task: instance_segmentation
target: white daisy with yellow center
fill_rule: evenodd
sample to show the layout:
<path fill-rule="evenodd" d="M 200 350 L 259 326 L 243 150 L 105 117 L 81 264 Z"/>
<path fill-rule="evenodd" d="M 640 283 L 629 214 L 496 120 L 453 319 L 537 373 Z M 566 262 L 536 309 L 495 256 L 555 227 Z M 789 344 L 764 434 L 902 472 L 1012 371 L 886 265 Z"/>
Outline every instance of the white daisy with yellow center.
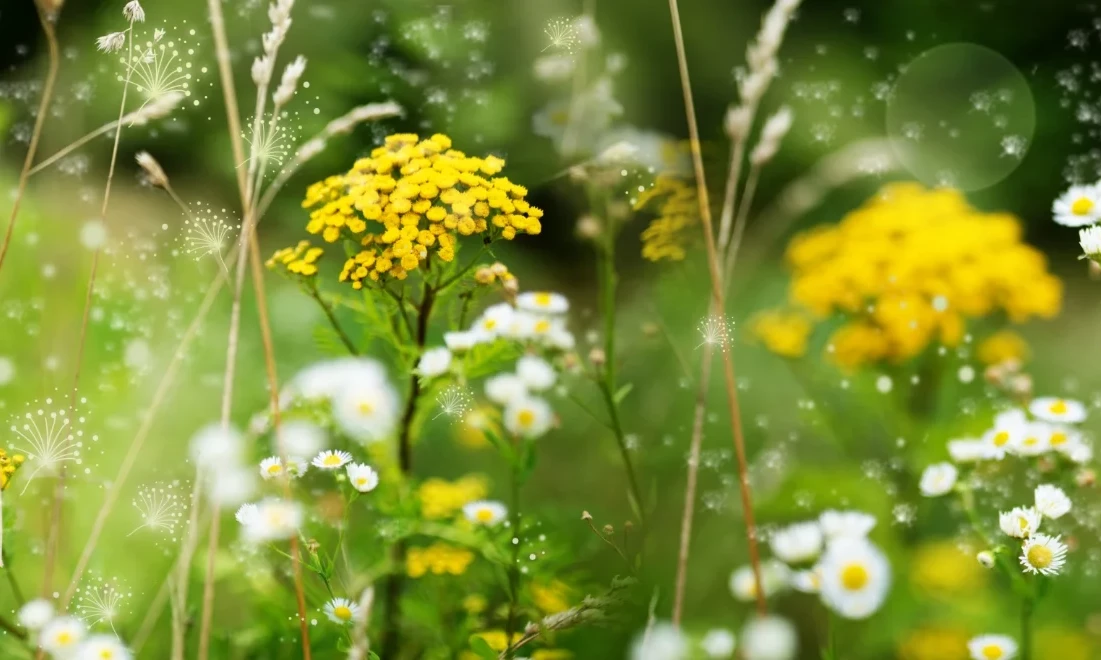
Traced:
<path fill-rule="evenodd" d="M 1079 234 L 1080 238 L 1080 245 L 1085 256 L 1098 262 L 1101 263 L 1101 226 L 1093 226 L 1080 230 Z"/>
<path fill-rule="evenodd" d="M 786 589 L 790 586 L 792 573 L 790 568 L 775 559 L 769 559 L 761 563 L 761 580 L 763 584 L 763 595 L 767 598 Z M 753 570 L 751 566 L 741 566 L 731 574 L 729 584 L 731 592 L 736 599 L 743 602 L 750 602 L 756 599 L 758 592 L 757 584 Z"/>
<path fill-rule="evenodd" d="M 1071 501 L 1064 491 L 1055 485 L 1043 484 L 1036 487 L 1034 494 L 1034 504 L 1037 511 L 1046 518 L 1057 519 L 1069 512 L 1072 507 Z"/>
<path fill-rule="evenodd" d="M 984 434 L 983 439 L 989 459 L 1001 460 L 1014 447 L 1018 445 L 1027 432 L 1029 421 L 1023 410 L 1014 409 L 998 414 L 995 418 L 993 428 Z"/>
<path fill-rule="evenodd" d="M 268 480 L 282 476 L 285 471 L 282 460 L 278 457 L 270 457 L 261 461 L 259 468 L 261 477 L 265 480 Z"/>
<path fill-rule="evenodd" d="M 1001 635 L 980 635 L 968 641 L 968 649 L 972 660 L 1011 660 L 1017 657 L 1018 645 L 1012 638 Z"/>
<path fill-rule="evenodd" d="M 769 538 L 770 547 L 777 558 L 788 564 L 803 564 L 812 561 L 818 557 L 822 550 L 824 540 L 821 528 L 816 520 L 794 524 L 775 531 Z"/>
<path fill-rule="evenodd" d="M 958 476 L 958 470 L 953 464 L 944 462 L 931 465 L 924 470 L 920 480 L 919 488 L 922 494 L 927 497 L 938 497 L 951 491 L 955 486 Z"/>
<path fill-rule="evenodd" d="M 472 330 L 483 333 L 492 339 L 506 332 L 511 325 L 515 311 L 512 306 L 506 303 L 500 303 L 487 308 L 472 326 Z"/>
<path fill-rule="evenodd" d="M 312 466 L 325 470 L 335 470 L 345 466 L 352 461 L 352 457 L 350 453 L 339 450 L 327 450 L 319 453 L 312 461 Z"/>
<path fill-rule="evenodd" d="M 463 508 L 463 513 L 467 520 L 474 524 L 488 526 L 494 526 L 503 520 L 507 514 L 507 507 L 502 502 L 482 500 L 468 503 Z"/>
<path fill-rule="evenodd" d="M 950 457 L 955 463 L 967 463 L 979 461 L 991 457 L 991 452 L 988 450 L 987 445 L 983 440 L 970 438 L 964 438 L 948 441 L 947 446 Z"/>
<path fill-rule="evenodd" d="M 549 404 L 542 398 L 531 396 L 527 396 L 511 401 L 504 410 L 504 425 L 509 432 L 516 436 L 533 439 L 543 436 L 551 427 L 553 422 L 553 413 Z"/>
<path fill-rule="evenodd" d="M 1023 545 L 1019 560 L 1024 570 L 1029 573 L 1050 576 L 1057 575 L 1065 565 L 1068 546 L 1061 541 L 1060 537 L 1043 534 L 1033 534 Z"/>
<path fill-rule="evenodd" d="M 1032 422 L 1024 426 L 1023 433 L 1015 437 L 1010 449 L 1015 455 L 1032 457 L 1041 455 L 1050 450 L 1049 440 L 1051 434 L 1050 425 L 1042 422 Z"/>
<path fill-rule="evenodd" d="M 115 635 L 101 634 L 91 636 L 78 647 L 75 653 L 75 660 L 131 660 L 134 656 Z"/>
<path fill-rule="evenodd" d="M 1049 422 L 1061 424 L 1075 424 L 1084 421 L 1088 415 L 1084 404 L 1076 400 L 1053 397 L 1041 397 L 1033 400 L 1029 407 L 1030 412 L 1037 418 Z"/>
<path fill-rule="evenodd" d="M 828 542 L 846 538 L 864 539 L 876 525 L 876 518 L 869 514 L 858 511 L 844 511 L 828 510 L 819 515 L 819 523 Z"/>
<path fill-rule="evenodd" d="M 565 297 L 560 294 L 549 292 L 527 292 L 520 294 L 517 298 L 517 307 L 523 310 L 539 313 L 550 314 L 563 314 L 567 312 L 569 308 L 569 302 Z"/>
<path fill-rule="evenodd" d="M 529 391 L 540 392 L 550 389 L 556 383 L 557 373 L 552 365 L 540 357 L 532 355 L 525 355 L 517 361 L 516 370 L 517 376 Z"/>
<path fill-rule="evenodd" d="M 69 616 L 62 616 L 52 620 L 42 628 L 38 640 L 39 647 L 56 656 L 62 656 L 72 653 L 86 636 L 86 628 L 80 620 Z"/>
<path fill-rule="evenodd" d="M 1037 531 L 1042 521 L 1042 516 L 1037 510 L 1031 507 L 1016 507 L 1010 511 L 999 513 L 999 525 L 1002 531 L 1009 536 L 1016 538 L 1027 538 Z"/>
<path fill-rule="evenodd" d="M 340 625 L 347 625 L 353 622 L 360 611 L 359 605 L 351 600 L 343 598 L 334 598 L 324 605 L 324 612 L 329 620 Z"/>
<path fill-rule="evenodd" d="M 399 419 L 401 401 L 396 391 L 386 381 L 365 381 L 352 385 L 335 397 L 332 408 L 335 421 L 342 432 L 362 442 L 376 442 L 384 440 L 394 432 Z"/>
<path fill-rule="evenodd" d="M 304 510 L 298 502 L 276 498 L 268 498 L 258 503 L 244 516 L 239 517 L 246 540 L 255 543 L 264 543 L 280 540 L 285 540 L 296 534 L 304 521 Z"/>
<path fill-rule="evenodd" d="M 447 373 L 450 368 L 452 361 L 452 353 L 445 347 L 437 347 L 425 351 L 418 362 L 416 369 L 416 373 L 425 378 L 431 379 Z"/>
<path fill-rule="evenodd" d="M 360 493 L 370 492 L 376 488 L 379 482 L 379 475 L 373 468 L 364 464 L 351 463 L 346 468 L 346 472 L 349 482 Z"/>
<path fill-rule="evenodd" d="M 37 631 L 41 629 L 53 619 L 55 614 L 55 609 L 53 603 L 46 599 L 39 598 L 29 601 L 19 609 L 17 616 L 18 622 L 25 628 L 31 631 Z"/>
<path fill-rule="evenodd" d="M 1072 227 L 1081 227 L 1095 224 L 1101 217 L 1101 189 L 1096 185 L 1075 185 L 1054 201 L 1052 209 L 1054 220 L 1057 224 Z"/>
<path fill-rule="evenodd" d="M 844 618 L 863 619 L 872 615 L 881 607 L 889 591 L 891 579 L 890 565 L 886 557 L 877 547 L 867 540 L 849 538 L 832 542 L 828 547 L 819 565 L 821 576 L 821 597 L 828 607 Z"/>

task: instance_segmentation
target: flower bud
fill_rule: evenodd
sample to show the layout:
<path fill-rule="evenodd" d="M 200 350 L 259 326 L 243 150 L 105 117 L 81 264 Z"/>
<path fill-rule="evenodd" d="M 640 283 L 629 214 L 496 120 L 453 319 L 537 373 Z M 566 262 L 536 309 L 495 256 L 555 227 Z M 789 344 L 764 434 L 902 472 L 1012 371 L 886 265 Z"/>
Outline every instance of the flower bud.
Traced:
<path fill-rule="evenodd" d="M 978 553 L 976 557 L 977 561 L 985 568 L 992 568 L 995 564 L 995 558 L 993 553 L 987 549 Z"/>

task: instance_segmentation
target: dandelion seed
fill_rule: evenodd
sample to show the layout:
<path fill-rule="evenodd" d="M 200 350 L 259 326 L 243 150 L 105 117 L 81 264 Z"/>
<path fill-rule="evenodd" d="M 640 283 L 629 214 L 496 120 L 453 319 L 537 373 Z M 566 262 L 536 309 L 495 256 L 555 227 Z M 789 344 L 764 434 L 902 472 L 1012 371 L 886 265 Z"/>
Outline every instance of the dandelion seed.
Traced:
<path fill-rule="evenodd" d="M 436 398 L 436 402 L 440 409 L 440 411 L 433 419 L 437 418 L 442 415 L 455 419 L 462 419 L 471 408 L 473 403 L 473 396 L 467 389 L 459 385 L 450 385 L 439 393 Z"/>
<path fill-rule="evenodd" d="M 184 97 L 190 97 L 197 72 L 201 70 L 196 68 L 193 61 L 195 50 L 186 40 L 173 37 L 165 38 L 165 31 L 157 28 L 154 32 L 152 39 L 135 48 L 135 52 L 129 59 L 125 57 L 120 59 L 123 69 L 118 78 L 120 82 L 128 82 L 144 99 L 141 107 L 171 94 L 178 94 Z"/>
<path fill-rule="evenodd" d="M 175 533 L 182 520 L 186 508 L 185 499 L 178 494 L 174 484 L 156 484 L 140 487 L 133 501 L 133 505 L 140 515 L 142 522 L 128 536 L 132 535 L 143 529 L 147 529 L 155 533 L 165 535 L 175 541 Z"/>
<path fill-rule="evenodd" d="M 1010 157 L 1019 160 L 1023 158 L 1027 151 L 1028 147 L 1028 140 L 1022 136 L 1014 135 L 1010 135 L 1002 138 L 1001 143 L 1001 157 Z"/>
<path fill-rule="evenodd" d="M 297 141 L 297 131 L 285 122 L 276 122 L 273 127 L 270 115 L 262 121 L 261 129 L 256 133 L 250 128 L 242 132 L 242 137 L 249 146 L 249 157 L 242 165 L 254 162 L 265 168 L 268 174 L 276 174 L 278 170 L 294 153 L 294 145 Z"/>
<path fill-rule="evenodd" d="M 697 348 L 707 345 L 723 351 L 731 338 L 734 322 L 728 322 L 726 318 L 721 316 L 709 315 L 700 321 L 697 328 L 702 340 Z"/>
<path fill-rule="evenodd" d="M 188 255 L 193 255 L 196 261 L 212 254 L 224 268 L 228 270 L 223 262 L 223 254 L 231 236 L 239 229 L 239 225 L 228 223 L 221 214 L 208 207 L 199 207 L 193 211 L 189 219 L 185 221 L 185 229 L 182 239 L 185 251 Z"/>
<path fill-rule="evenodd" d="M 561 18 L 552 20 L 545 26 L 544 32 L 549 40 L 549 44 L 542 51 L 550 49 L 560 49 L 572 54 L 574 46 L 578 43 L 578 37 L 576 27 L 573 21 Z"/>
<path fill-rule="evenodd" d="M 133 596 L 132 591 L 126 588 L 117 580 L 113 579 L 91 578 L 91 584 L 78 589 L 74 608 L 75 614 L 89 626 L 105 623 L 115 632 L 114 621 L 121 616 L 129 613 L 124 611 L 126 604 Z"/>
<path fill-rule="evenodd" d="M 55 474 L 62 465 L 69 462 L 80 463 L 84 432 L 82 428 L 84 417 L 75 414 L 71 417 L 67 408 L 54 408 L 55 404 L 51 397 L 44 400 L 44 407 L 34 409 L 12 420 L 10 429 L 17 437 L 14 443 L 14 449 L 27 455 L 28 463 L 34 467 L 27 477 L 23 492 L 34 478 L 40 473 Z M 86 399 L 81 398 L 81 404 L 85 403 Z"/>

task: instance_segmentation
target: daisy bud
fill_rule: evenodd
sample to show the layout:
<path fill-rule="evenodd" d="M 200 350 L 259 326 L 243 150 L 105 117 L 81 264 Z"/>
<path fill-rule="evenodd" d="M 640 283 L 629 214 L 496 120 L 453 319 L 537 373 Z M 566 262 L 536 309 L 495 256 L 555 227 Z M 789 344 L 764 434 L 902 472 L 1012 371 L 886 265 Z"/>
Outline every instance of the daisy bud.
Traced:
<path fill-rule="evenodd" d="M 123 14 L 126 19 L 131 22 L 144 22 L 145 18 L 145 13 L 138 0 L 132 0 L 123 7 Z"/>
<path fill-rule="evenodd" d="M 96 41 L 97 49 L 103 52 L 108 53 L 116 52 L 122 49 L 126 43 L 126 35 L 122 32 L 115 32 L 99 37 Z"/>
<path fill-rule="evenodd" d="M 163 169 L 153 156 L 145 151 L 141 151 L 135 157 L 138 164 L 146 173 L 151 184 L 156 187 L 167 188 L 169 184 L 168 178 Z"/>
<path fill-rule="evenodd" d="M 1094 471 L 1089 469 L 1083 469 L 1076 474 L 1075 477 L 1076 484 L 1080 487 L 1091 487 L 1095 485 L 1096 481 L 1096 475 Z"/>
<path fill-rule="evenodd" d="M 587 511 L 583 511 L 581 517 L 583 521 L 591 521 L 593 518 L 589 512 Z"/>
<path fill-rule="evenodd" d="M 589 361 L 595 366 L 599 367 L 604 365 L 606 361 L 606 357 L 604 351 L 598 348 L 593 348 L 589 354 Z"/>
<path fill-rule="evenodd" d="M 602 529 L 602 532 L 607 536 L 614 535 L 615 531 L 614 526 L 610 524 L 606 524 Z"/>
<path fill-rule="evenodd" d="M 987 549 L 977 554 L 976 558 L 981 565 L 986 568 L 992 568 L 995 564 L 995 558 L 993 553 Z"/>

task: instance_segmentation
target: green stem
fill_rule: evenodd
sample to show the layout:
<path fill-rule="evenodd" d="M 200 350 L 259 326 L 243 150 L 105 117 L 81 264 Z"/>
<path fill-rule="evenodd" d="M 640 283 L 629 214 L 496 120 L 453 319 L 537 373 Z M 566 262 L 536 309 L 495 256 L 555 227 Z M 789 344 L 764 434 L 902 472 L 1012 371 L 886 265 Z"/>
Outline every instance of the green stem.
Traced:
<path fill-rule="evenodd" d="M 1034 600 L 1030 597 L 1024 597 L 1022 600 L 1021 617 L 1020 621 L 1021 625 L 1020 638 L 1020 660 L 1032 660 L 1032 625 L 1034 610 Z"/>
<path fill-rule="evenodd" d="M 508 572 L 509 590 L 509 605 L 506 626 L 506 647 L 511 651 L 512 638 L 516 628 L 516 617 L 519 606 L 519 590 L 520 574 L 519 570 L 520 552 L 520 530 L 522 522 L 520 511 L 520 502 L 519 447 L 517 446 L 514 452 L 511 469 L 511 529 L 513 537 L 510 541 L 511 549 L 511 561 Z M 512 653 L 507 653 L 505 657 L 512 657 Z"/>
<path fill-rule="evenodd" d="M 320 306 L 331 326 L 337 334 L 351 355 L 357 355 L 360 353 L 350 338 L 345 332 L 339 323 L 332 308 L 332 306 L 325 302 L 314 282 L 307 286 L 310 295 Z"/>

